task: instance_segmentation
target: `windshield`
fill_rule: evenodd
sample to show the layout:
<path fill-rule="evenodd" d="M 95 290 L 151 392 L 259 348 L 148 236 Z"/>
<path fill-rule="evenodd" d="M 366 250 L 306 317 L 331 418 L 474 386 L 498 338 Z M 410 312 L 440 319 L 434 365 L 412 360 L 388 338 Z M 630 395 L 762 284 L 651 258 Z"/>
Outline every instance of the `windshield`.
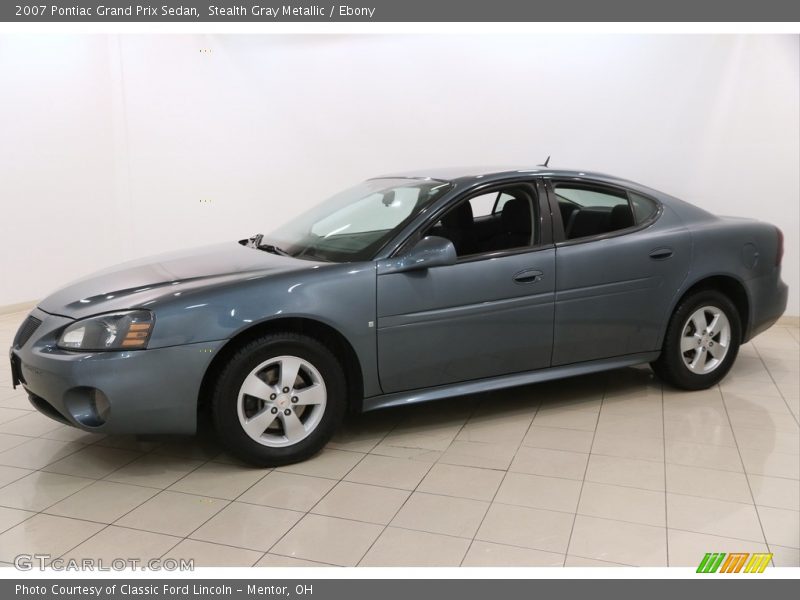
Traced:
<path fill-rule="evenodd" d="M 370 179 L 336 195 L 265 236 L 264 241 L 277 247 L 292 257 L 339 262 L 371 260 L 375 254 L 400 228 L 408 223 L 423 209 L 450 189 L 450 183 L 428 179 Z"/>

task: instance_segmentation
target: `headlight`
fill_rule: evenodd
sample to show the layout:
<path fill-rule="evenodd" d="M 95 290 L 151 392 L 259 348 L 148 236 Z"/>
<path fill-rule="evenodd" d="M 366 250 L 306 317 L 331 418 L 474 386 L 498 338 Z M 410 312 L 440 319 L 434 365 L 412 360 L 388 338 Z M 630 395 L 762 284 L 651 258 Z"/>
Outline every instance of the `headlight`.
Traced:
<path fill-rule="evenodd" d="M 150 336 L 154 322 L 154 318 L 151 312 L 146 310 L 135 310 L 100 315 L 80 320 L 68 326 L 61 335 L 57 344 L 60 348 L 69 350 L 100 351 L 134 349 L 144 349 Z"/>

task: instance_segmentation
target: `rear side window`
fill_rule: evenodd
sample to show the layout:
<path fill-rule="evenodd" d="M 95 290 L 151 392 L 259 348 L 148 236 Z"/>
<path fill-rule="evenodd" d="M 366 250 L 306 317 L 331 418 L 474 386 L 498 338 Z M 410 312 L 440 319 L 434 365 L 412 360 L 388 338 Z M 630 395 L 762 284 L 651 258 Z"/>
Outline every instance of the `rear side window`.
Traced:
<path fill-rule="evenodd" d="M 652 218 L 658 212 L 658 205 L 652 200 L 633 192 L 628 192 L 629 197 L 635 220 L 637 224 L 642 223 Z"/>
<path fill-rule="evenodd" d="M 658 210 L 657 204 L 648 198 L 625 190 L 590 185 L 582 184 L 555 184 L 555 191 L 561 213 L 566 239 L 571 240 L 600 235 L 629 228 L 652 218 Z"/>

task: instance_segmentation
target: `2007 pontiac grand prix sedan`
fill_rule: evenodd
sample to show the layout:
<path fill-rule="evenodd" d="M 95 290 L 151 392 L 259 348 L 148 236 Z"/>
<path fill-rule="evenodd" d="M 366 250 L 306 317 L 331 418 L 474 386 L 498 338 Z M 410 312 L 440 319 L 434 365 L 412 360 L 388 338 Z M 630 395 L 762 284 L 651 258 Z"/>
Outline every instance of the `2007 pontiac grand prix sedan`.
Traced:
<path fill-rule="evenodd" d="M 330 199 L 269 234 L 128 263 L 70 284 L 41 301 L 21 326 L 11 349 L 13 383 L 23 385 L 36 409 L 55 419 L 88 431 L 108 433 L 194 433 L 200 414 L 208 410 L 219 439 L 235 454 L 257 465 L 279 465 L 308 458 L 326 444 L 345 413 L 467 394 L 645 363 L 668 383 L 683 389 L 706 389 L 727 375 L 740 345 L 773 324 L 786 308 L 787 288 L 780 277 L 784 238 L 777 227 L 753 220 L 719 217 L 655 190 L 610 176 L 540 167 L 403 174 L 371 179 Z"/>

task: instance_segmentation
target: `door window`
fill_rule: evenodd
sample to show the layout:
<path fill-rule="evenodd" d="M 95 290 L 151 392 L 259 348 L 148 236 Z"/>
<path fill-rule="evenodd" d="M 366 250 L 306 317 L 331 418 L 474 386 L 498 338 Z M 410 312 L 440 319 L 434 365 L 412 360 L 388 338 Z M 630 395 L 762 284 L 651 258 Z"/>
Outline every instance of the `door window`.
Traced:
<path fill-rule="evenodd" d="M 434 225 L 424 232 L 424 235 L 435 235 L 447 238 L 452 241 L 459 257 L 471 256 L 484 253 L 497 252 L 529 247 L 537 242 L 535 229 L 533 225 L 536 221 L 536 208 L 535 195 L 528 185 L 508 186 L 464 200 L 450 210 Z"/>
<path fill-rule="evenodd" d="M 655 202 L 643 196 L 623 190 L 580 184 L 559 184 L 555 184 L 555 192 L 562 219 L 566 239 L 571 240 L 595 236 L 626 229 L 646 221 L 656 214 L 658 207 Z"/>

